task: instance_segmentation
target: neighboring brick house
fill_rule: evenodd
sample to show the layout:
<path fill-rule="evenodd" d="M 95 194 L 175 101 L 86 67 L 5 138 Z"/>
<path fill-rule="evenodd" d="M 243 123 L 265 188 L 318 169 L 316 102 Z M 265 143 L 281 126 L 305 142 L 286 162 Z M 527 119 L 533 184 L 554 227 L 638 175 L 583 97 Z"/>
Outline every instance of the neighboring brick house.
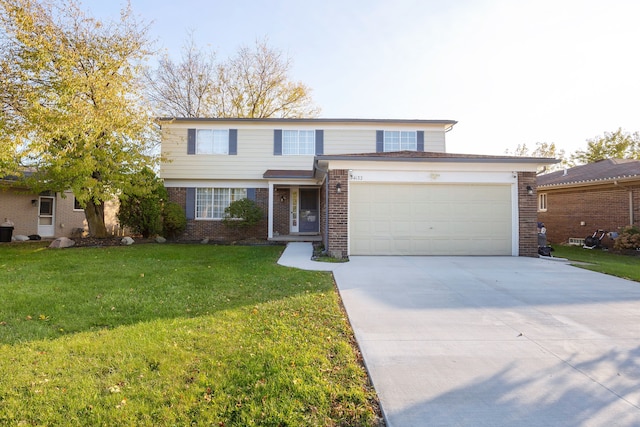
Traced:
<path fill-rule="evenodd" d="M 640 226 L 640 161 L 627 159 L 607 159 L 596 162 L 546 174 L 537 177 L 538 195 L 538 219 L 545 224 L 547 231 L 547 240 L 552 243 L 568 243 L 570 239 L 583 239 L 597 230 L 617 231 L 622 227 L 630 225 Z"/>
<path fill-rule="evenodd" d="M 20 184 L 15 177 L 0 178 L 0 223 L 4 222 L 5 218 L 14 223 L 13 236 L 20 235 L 38 235 L 44 238 L 71 237 L 78 237 L 87 232 L 88 228 L 84 212 L 77 202 L 71 191 L 34 193 L 27 187 Z M 109 203 L 105 209 L 105 221 L 108 231 L 113 234 L 119 234 L 120 230 L 116 216 L 117 208 L 115 203 Z"/>
<path fill-rule="evenodd" d="M 265 210 L 265 220 L 253 230 L 253 236 L 262 239 L 286 241 L 300 239 L 321 240 L 331 254 L 338 257 L 353 255 L 488 255 L 537 256 L 535 172 L 539 165 L 555 163 L 554 159 L 470 155 L 446 153 L 445 135 L 457 122 L 450 120 L 291 119 L 238 119 L 176 118 L 160 120 L 162 131 L 162 162 L 160 172 L 171 199 L 184 207 L 188 220 L 183 239 L 233 240 L 238 237 L 223 225 L 224 210 L 232 201 L 244 198 L 254 199 Z"/>

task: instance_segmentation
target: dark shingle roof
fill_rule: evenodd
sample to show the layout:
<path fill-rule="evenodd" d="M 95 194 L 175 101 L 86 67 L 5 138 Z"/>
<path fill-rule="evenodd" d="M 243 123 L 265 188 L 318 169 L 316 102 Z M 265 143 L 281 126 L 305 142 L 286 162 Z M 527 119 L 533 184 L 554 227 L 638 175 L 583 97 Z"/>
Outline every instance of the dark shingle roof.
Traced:
<path fill-rule="evenodd" d="M 280 179 L 309 179 L 313 178 L 314 174 L 314 170 L 277 170 L 269 169 L 263 174 L 263 178 Z"/>
<path fill-rule="evenodd" d="M 591 183 L 631 178 L 636 177 L 640 180 L 640 161 L 631 159 L 607 159 L 596 162 L 538 176 L 537 181 L 538 187 Z"/>
<path fill-rule="evenodd" d="M 426 159 L 436 161 L 448 161 L 463 162 L 468 161 L 472 162 L 483 161 L 491 162 L 530 163 L 535 162 L 548 164 L 557 163 L 557 160 L 548 158 L 537 158 L 513 156 L 505 156 L 470 154 L 463 154 L 436 152 L 399 151 L 397 152 L 387 152 L 365 153 L 330 155 L 317 155 L 316 158 L 323 160 L 392 160 L 423 161 Z"/>

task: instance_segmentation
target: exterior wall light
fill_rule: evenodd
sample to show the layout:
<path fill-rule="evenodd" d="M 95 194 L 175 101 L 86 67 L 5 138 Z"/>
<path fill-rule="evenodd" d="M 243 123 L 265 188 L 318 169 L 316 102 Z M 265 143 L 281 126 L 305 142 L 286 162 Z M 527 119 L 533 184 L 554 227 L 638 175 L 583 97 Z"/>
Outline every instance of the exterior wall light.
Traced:
<path fill-rule="evenodd" d="M 338 182 L 336 185 L 336 191 L 337 193 L 341 193 L 341 183 Z"/>
<path fill-rule="evenodd" d="M 35 206 L 33 207 L 37 206 L 38 202 L 38 200 L 34 199 L 32 199 L 31 202 L 32 206 Z"/>
<path fill-rule="evenodd" d="M 526 188 L 528 196 L 529 195 L 533 195 L 533 189 L 529 184 Z"/>

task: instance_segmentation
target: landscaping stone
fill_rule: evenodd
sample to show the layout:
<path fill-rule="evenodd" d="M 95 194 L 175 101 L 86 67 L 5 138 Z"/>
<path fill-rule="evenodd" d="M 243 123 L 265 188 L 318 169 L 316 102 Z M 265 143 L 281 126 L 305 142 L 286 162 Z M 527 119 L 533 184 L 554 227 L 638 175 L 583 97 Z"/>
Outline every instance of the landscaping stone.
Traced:
<path fill-rule="evenodd" d="M 121 244 L 126 245 L 132 245 L 134 243 L 134 239 L 128 236 L 126 236 L 121 240 Z"/>
<path fill-rule="evenodd" d="M 64 248 L 71 247 L 75 245 L 75 241 L 72 240 L 66 237 L 62 237 L 55 239 L 49 246 L 49 248 Z"/>
<path fill-rule="evenodd" d="M 166 238 L 165 238 L 161 236 L 157 236 L 155 239 L 155 242 L 158 243 L 166 243 Z"/>

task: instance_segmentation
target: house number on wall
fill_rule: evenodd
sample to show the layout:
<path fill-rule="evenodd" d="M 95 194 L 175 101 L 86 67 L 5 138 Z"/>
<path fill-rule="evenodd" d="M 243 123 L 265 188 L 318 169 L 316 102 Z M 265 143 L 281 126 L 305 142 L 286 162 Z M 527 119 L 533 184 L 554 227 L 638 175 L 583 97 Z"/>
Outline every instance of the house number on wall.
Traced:
<path fill-rule="evenodd" d="M 350 177 L 352 181 L 363 181 L 363 176 L 361 175 L 351 175 Z"/>

